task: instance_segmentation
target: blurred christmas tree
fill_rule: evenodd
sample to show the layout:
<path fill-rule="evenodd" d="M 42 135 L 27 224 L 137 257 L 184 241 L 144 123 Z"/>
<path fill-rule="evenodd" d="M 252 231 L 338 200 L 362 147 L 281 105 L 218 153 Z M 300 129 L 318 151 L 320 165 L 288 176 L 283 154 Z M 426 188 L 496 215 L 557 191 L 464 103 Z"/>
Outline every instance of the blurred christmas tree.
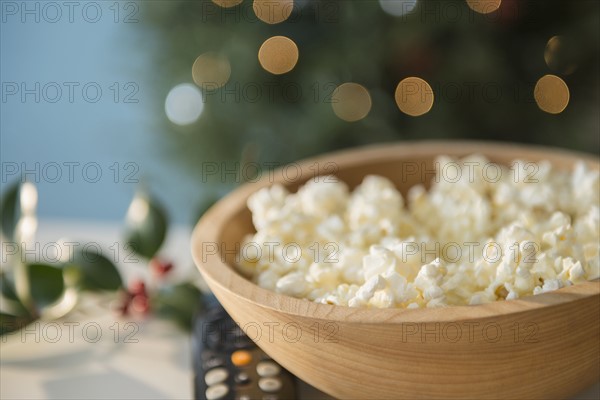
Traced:
<path fill-rule="evenodd" d="M 599 101 L 599 72 L 600 4 L 597 0 L 558 1 L 538 0 L 358 0 L 199 0 L 195 1 L 143 2 L 146 25 L 157 37 L 153 83 L 165 133 L 162 139 L 166 151 L 188 171 L 200 171 L 201 162 L 234 162 L 247 143 L 258 144 L 261 162 L 286 162 L 330 150 L 375 142 L 435 138 L 461 138 L 539 143 L 598 153 L 600 140 Z M 162 109 L 168 92 L 177 85 L 195 80 L 202 94 L 201 115 L 196 122 L 181 127 L 168 121 Z M 400 80 L 413 76 L 424 79 L 433 89 L 433 108 L 420 117 L 410 116 L 400 110 L 394 95 Z M 534 85 L 545 74 L 555 74 L 567 84 L 571 99 L 555 94 L 559 112 L 567 101 L 568 107 L 556 115 L 542 111 L 534 99 Z M 274 36 L 285 36 L 293 41 L 262 47 L 264 42 Z M 274 67 L 292 70 L 278 75 L 265 70 Z M 339 85 L 349 82 L 359 84 L 335 91 Z M 189 102 L 182 100 L 171 105 L 185 107 Z M 295 65 L 294 47 L 300 55 Z"/>

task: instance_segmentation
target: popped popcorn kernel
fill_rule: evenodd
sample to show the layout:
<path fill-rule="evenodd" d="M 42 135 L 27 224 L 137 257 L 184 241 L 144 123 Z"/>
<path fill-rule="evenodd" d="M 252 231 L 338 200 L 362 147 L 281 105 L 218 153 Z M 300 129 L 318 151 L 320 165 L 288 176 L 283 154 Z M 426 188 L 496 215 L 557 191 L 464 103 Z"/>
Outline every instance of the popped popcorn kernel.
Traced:
<path fill-rule="evenodd" d="M 434 161 L 436 174 L 428 190 L 421 184 L 409 188 L 406 200 L 389 179 L 369 174 L 353 191 L 333 176 L 316 177 L 300 188 L 297 193 L 290 193 L 281 185 L 264 188 L 250 196 L 247 203 L 257 232 L 244 238 L 239 259 L 238 270 L 264 288 L 287 295 L 338 306 L 410 309 L 482 304 L 544 293 L 600 277 L 600 174 L 579 161 L 570 172 L 557 170 L 547 161 L 532 163 L 525 160 L 516 160 L 508 166 L 496 165 L 478 154 L 459 159 L 443 156 Z"/>

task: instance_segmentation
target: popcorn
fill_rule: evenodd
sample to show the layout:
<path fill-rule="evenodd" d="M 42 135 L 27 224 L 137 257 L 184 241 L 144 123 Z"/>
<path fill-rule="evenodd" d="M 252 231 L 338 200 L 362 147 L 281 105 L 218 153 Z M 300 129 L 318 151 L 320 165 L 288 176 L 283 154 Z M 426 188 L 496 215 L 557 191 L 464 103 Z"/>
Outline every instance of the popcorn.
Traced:
<path fill-rule="evenodd" d="M 262 189 L 247 199 L 257 233 L 244 238 L 239 263 L 240 272 L 250 277 L 261 287 L 291 296 L 339 306 L 409 309 L 483 304 L 499 300 L 511 300 L 547 292 L 600 277 L 600 174 L 581 162 L 570 172 L 557 171 L 546 161 L 533 163 L 518 159 L 508 167 L 493 164 L 483 157 L 475 155 L 458 160 L 442 156 L 434 162 L 437 175 L 428 191 L 422 184 L 410 188 L 406 201 L 388 178 L 370 175 L 351 192 L 346 184 L 331 176 L 314 178 L 295 193 L 289 193 L 281 184 Z"/>
<path fill-rule="evenodd" d="M 405 277 L 394 271 L 389 271 L 383 275 L 388 287 L 389 287 L 394 298 L 394 302 L 397 304 L 402 304 L 408 302 L 412 299 L 414 299 L 418 296 L 418 292 L 412 283 L 408 283 L 407 279 Z"/>
<path fill-rule="evenodd" d="M 587 274 L 587 278 L 590 280 L 596 279 L 600 278 L 600 258 L 597 254 L 594 258 L 588 261 Z"/>
<path fill-rule="evenodd" d="M 441 284 L 446 273 L 446 271 L 442 264 L 441 260 L 437 258 L 432 262 L 423 266 L 416 277 L 415 282 L 416 287 L 424 291 L 425 290 L 430 287 L 437 287 Z"/>
<path fill-rule="evenodd" d="M 374 295 L 376 291 L 385 288 L 386 284 L 385 280 L 379 275 L 377 275 L 372 277 L 361 286 L 358 290 L 355 295 L 347 304 L 351 307 L 356 307 L 366 305 L 368 302 Z"/>
<path fill-rule="evenodd" d="M 519 298 L 519 295 L 514 291 L 509 291 L 509 292 L 506 297 L 506 300 L 514 300 Z"/>
<path fill-rule="evenodd" d="M 248 206 L 252 212 L 253 218 L 253 222 L 257 230 L 267 226 L 269 222 L 276 220 L 279 215 L 279 211 L 285 202 L 289 192 L 282 185 L 275 185 L 271 187 L 261 190 L 253 195 L 248 201 Z"/>
<path fill-rule="evenodd" d="M 312 180 L 303 187 L 299 189 L 297 196 L 303 211 L 307 215 L 322 217 L 327 217 L 333 214 L 342 213 L 346 208 L 346 204 L 348 201 L 348 189 L 346 185 L 340 182 L 334 176 L 324 176 L 317 180 Z"/>
<path fill-rule="evenodd" d="M 396 263 L 396 259 L 393 252 L 382 246 L 374 245 L 370 247 L 370 253 L 363 257 L 363 270 L 364 280 L 367 281 L 374 276 L 383 274 L 386 270 L 394 270 Z"/>
<path fill-rule="evenodd" d="M 322 263 L 313 263 L 309 268 L 308 275 L 308 279 L 312 282 L 314 282 L 316 286 L 333 289 L 338 286 L 339 278 L 339 271 L 330 264 Z"/>
<path fill-rule="evenodd" d="M 538 294 L 556 290 L 561 288 L 565 286 L 564 282 L 558 279 L 551 279 L 544 282 L 543 286 L 539 286 L 535 287 L 533 294 Z"/>
<path fill-rule="evenodd" d="M 471 298 L 468 305 L 473 305 L 484 304 L 492 302 L 498 300 L 498 297 L 495 290 L 491 290 L 494 288 L 494 284 L 492 286 L 482 291 L 476 292 Z"/>
<path fill-rule="evenodd" d="M 362 264 L 364 255 L 367 253 L 362 250 L 346 246 L 340 252 L 340 260 L 339 264 L 340 276 L 341 280 L 350 284 L 356 284 L 364 282 L 364 276 Z"/>
<path fill-rule="evenodd" d="M 565 269 L 568 269 L 568 280 L 574 283 L 580 282 L 585 280 L 585 275 L 586 277 L 585 271 L 580 261 L 575 262 L 574 264 L 571 260 L 570 266 L 565 266 Z"/>
<path fill-rule="evenodd" d="M 380 290 L 374 293 L 373 297 L 369 301 L 369 306 L 380 308 L 390 308 L 395 304 L 393 295 L 391 289 L 386 289 Z"/>
<path fill-rule="evenodd" d="M 276 284 L 275 288 L 277 292 L 288 295 L 293 296 L 299 297 L 306 293 L 309 287 L 304 276 L 304 273 L 300 272 L 292 272 L 279 279 Z"/>
<path fill-rule="evenodd" d="M 277 273 L 272 270 L 265 270 L 258 275 L 257 279 L 257 283 L 263 288 L 271 290 L 275 290 L 278 281 L 280 277 Z"/>

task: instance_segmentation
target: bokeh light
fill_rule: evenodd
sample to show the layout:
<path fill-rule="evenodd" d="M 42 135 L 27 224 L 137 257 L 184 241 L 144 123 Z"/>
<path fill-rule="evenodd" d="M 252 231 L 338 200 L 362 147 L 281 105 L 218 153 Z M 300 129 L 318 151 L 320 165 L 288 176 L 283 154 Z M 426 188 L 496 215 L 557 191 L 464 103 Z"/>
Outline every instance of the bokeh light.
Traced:
<path fill-rule="evenodd" d="M 434 94 L 430 85 L 423 79 L 416 77 L 408 77 L 401 81 L 396 88 L 395 97 L 396 102 L 400 110 L 404 113 L 411 116 L 420 116 L 430 111 L 434 102 Z"/>
<path fill-rule="evenodd" d="M 201 55 L 196 59 L 192 67 L 192 76 L 195 83 L 199 86 L 205 89 L 216 89 L 226 84 L 230 78 L 231 72 L 231 66 L 229 60 L 225 56 L 210 52 Z"/>
<path fill-rule="evenodd" d="M 546 75 L 538 80 L 534 89 L 534 98 L 539 108 L 544 111 L 551 114 L 560 114 L 567 106 L 570 99 L 570 93 L 567 84 L 559 77 L 555 75 Z"/>
<path fill-rule="evenodd" d="M 398 17 L 405 15 L 411 12 L 415 9 L 418 0 L 379 0 L 380 5 L 384 12 L 390 15 Z"/>
<path fill-rule="evenodd" d="M 365 118 L 371 110 L 372 103 L 370 94 L 366 88 L 360 84 L 347 82 L 337 87 L 332 94 L 332 107 L 335 114 L 341 119 L 350 122 L 354 122 Z"/>
<path fill-rule="evenodd" d="M 204 108 L 204 105 L 202 93 L 198 87 L 190 83 L 184 83 L 173 87 L 168 94 L 165 101 L 165 111 L 169 120 L 175 124 L 180 125 L 187 125 L 193 123 L 198 120 Z"/>
<path fill-rule="evenodd" d="M 292 40 L 283 36 L 275 36 L 266 40 L 259 49 L 258 57 L 261 65 L 265 70 L 273 74 L 278 75 L 286 73 L 292 70 L 298 62 L 299 54 L 298 48 Z"/>
<path fill-rule="evenodd" d="M 481 14 L 488 14 L 494 12 L 499 9 L 501 4 L 502 0 L 466 0 L 468 6 L 474 11 Z"/>
<path fill-rule="evenodd" d="M 230 8 L 240 4 L 244 0 L 212 0 L 213 2 L 214 3 L 219 6 L 225 8 Z"/>
<path fill-rule="evenodd" d="M 294 7 L 294 0 L 254 0 L 253 5 L 253 9 L 257 17 L 262 21 L 269 24 L 275 24 L 280 23 L 288 19 L 292 12 Z"/>
<path fill-rule="evenodd" d="M 547 43 L 544 54 L 544 58 L 547 65 L 552 71 L 566 75 L 572 74 L 577 68 L 578 58 L 576 45 L 563 36 L 553 36 Z"/>

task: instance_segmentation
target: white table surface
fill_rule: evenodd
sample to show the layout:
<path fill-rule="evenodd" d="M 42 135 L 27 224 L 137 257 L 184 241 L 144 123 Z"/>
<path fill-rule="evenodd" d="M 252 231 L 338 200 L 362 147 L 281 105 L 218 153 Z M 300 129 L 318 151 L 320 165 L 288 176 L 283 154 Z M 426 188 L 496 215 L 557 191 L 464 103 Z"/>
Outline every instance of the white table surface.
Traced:
<path fill-rule="evenodd" d="M 42 322 L 29 328 L 29 333 L 18 332 L 6 336 L 0 340 L 0 399 L 190 399 L 193 395 L 193 378 L 190 339 L 188 335 L 167 322 L 150 318 L 146 319 L 123 318 L 107 311 L 107 299 L 103 297 L 89 297 L 79 309 L 53 325 L 49 322 Z M 37 240 L 43 243 L 67 237 L 83 241 L 94 241 L 108 246 L 120 239 L 118 225 L 77 222 L 53 221 L 41 221 Z M 189 248 L 190 230 L 179 228 L 171 231 L 163 252 L 175 261 L 177 271 L 175 278 L 194 273 Z M 600 399 L 600 382 L 574 398 L 581 400 Z M 127 277 L 142 276 L 147 272 L 144 267 L 134 268 L 128 264 Z M 301 387 L 306 398 L 313 398 L 314 393 L 309 388 Z M 56 340 L 57 331 L 62 335 Z M 102 332 L 98 338 L 95 332 Z"/>
<path fill-rule="evenodd" d="M 123 318 L 108 310 L 111 298 L 87 296 L 81 307 L 58 322 L 58 328 L 46 322 L 28 328 L 33 332 L 38 331 L 39 339 L 33 334 L 13 333 L 0 339 L 0 399 L 189 399 L 193 397 L 191 348 L 189 335 L 168 322 L 151 318 L 143 319 Z M 64 238 L 83 243 L 96 242 L 106 248 L 121 240 L 120 225 L 78 221 L 40 221 L 36 240 L 43 245 Z M 171 231 L 161 252 L 174 262 L 175 267 L 172 279 L 176 280 L 191 275 L 196 277 L 189 249 L 190 229 L 176 228 Z M 150 276 L 146 266 L 120 262 L 119 266 L 127 279 Z M 94 342 L 98 325 L 102 333 L 98 342 Z M 54 337 L 59 329 L 62 336 L 56 342 Z M 134 329 L 139 330 L 130 337 Z M 83 327 L 89 324 L 85 333 Z"/>

